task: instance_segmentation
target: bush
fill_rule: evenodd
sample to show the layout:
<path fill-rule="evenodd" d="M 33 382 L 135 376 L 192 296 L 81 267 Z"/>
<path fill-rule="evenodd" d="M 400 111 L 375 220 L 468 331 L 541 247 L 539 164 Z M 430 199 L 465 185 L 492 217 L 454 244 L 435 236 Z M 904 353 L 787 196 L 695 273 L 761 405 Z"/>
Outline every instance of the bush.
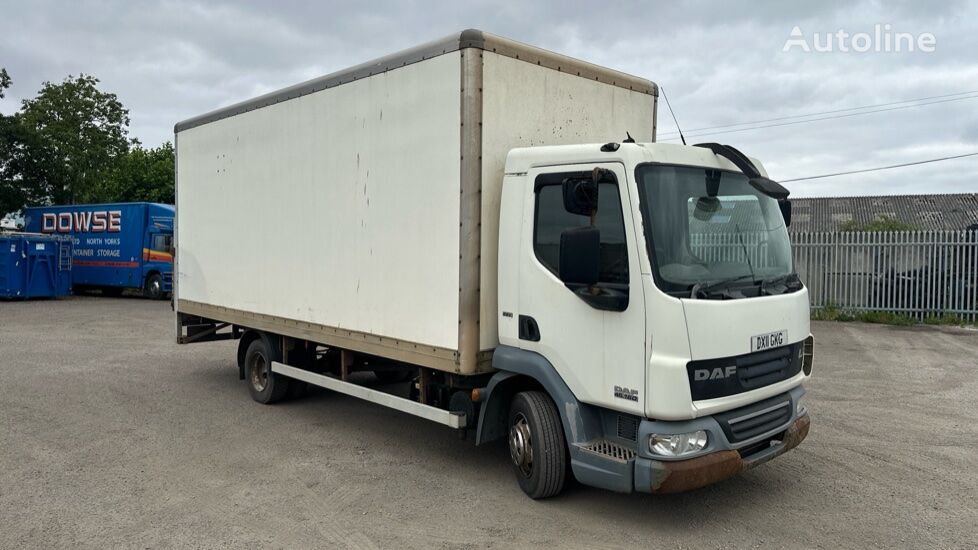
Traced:
<path fill-rule="evenodd" d="M 884 311 L 854 311 L 842 309 L 832 304 L 827 304 L 819 308 L 811 309 L 811 320 L 845 322 L 858 322 L 904 326 L 909 326 L 921 324 L 947 326 L 975 326 L 971 323 L 953 314 L 931 315 L 921 319 L 906 314 Z"/>

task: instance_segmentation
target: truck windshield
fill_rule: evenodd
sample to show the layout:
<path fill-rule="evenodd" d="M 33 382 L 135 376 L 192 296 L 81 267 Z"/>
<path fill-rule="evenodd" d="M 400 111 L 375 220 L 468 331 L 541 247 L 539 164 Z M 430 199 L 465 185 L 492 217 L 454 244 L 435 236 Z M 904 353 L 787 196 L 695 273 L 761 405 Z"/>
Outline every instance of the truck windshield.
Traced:
<path fill-rule="evenodd" d="M 649 253 L 656 284 L 664 291 L 675 296 L 711 298 L 716 297 L 734 298 L 779 293 L 798 289 L 801 285 L 793 274 L 789 238 L 777 201 L 755 189 L 741 173 L 698 167 L 646 164 L 638 167 L 636 172 Z"/>

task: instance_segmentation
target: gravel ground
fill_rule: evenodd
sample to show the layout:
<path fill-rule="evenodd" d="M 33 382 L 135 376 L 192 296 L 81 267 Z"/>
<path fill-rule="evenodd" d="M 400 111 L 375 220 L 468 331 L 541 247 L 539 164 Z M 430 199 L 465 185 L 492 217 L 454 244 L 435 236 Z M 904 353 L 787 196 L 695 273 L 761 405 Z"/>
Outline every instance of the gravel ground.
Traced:
<path fill-rule="evenodd" d="M 334 547 L 339 548 L 624 547 L 708 548 L 777 547 L 975 547 L 978 542 L 978 332 L 959 329 L 816 323 L 816 364 L 807 402 L 814 418 L 811 436 L 796 450 L 729 481 L 691 493 L 670 496 L 622 495 L 576 485 L 556 499 L 535 502 L 523 496 L 510 472 L 505 448 L 476 448 L 438 425 L 329 392 L 270 407 L 252 402 L 234 367 L 234 342 L 176 346 L 169 304 L 134 298 L 89 298 L 0 304 L 0 546 L 5 548 L 150 547 Z"/>

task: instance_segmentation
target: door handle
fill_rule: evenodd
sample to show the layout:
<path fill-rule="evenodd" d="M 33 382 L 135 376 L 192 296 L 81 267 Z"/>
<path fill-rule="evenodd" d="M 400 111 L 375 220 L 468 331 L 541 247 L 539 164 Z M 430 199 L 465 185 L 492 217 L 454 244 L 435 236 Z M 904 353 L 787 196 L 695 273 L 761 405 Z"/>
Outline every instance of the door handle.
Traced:
<path fill-rule="evenodd" d="M 519 339 L 530 341 L 540 341 L 540 332 L 539 327 L 534 318 L 524 315 L 520 315 L 518 320 L 519 334 Z"/>

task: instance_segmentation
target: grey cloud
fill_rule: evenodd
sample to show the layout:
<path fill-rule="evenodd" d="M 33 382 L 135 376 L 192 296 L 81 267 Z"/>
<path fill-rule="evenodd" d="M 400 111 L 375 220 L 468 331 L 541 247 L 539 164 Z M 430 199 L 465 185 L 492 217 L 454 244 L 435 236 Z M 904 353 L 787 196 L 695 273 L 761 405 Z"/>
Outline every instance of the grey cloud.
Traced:
<path fill-rule="evenodd" d="M 0 1 L 0 62 L 15 80 L 7 100 L 0 101 L 0 111 L 11 112 L 43 82 L 86 71 L 101 78 L 105 89 L 116 92 L 132 112 L 132 134 L 151 146 L 171 138 L 172 123 L 209 110 L 467 28 L 475 27 L 653 79 L 665 87 L 685 129 L 852 107 L 978 89 L 978 33 L 972 32 L 978 9 L 975 1 L 940 2 L 746 2 L 698 1 L 679 3 L 530 2 L 503 0 L 457 3 L 409 1 L 268 2 L 257 0 L 234 3 L 174 0 L 141 3 L 120 1 L 34 2 Z M 728 142 L 763 160 L 774 178 L 789 178 L 887 164 L 978 149 L 977 99 L 884 113 L 700 138 Z M 978 160 L 961 160 L 912 168 L 792 184 L 797 195 L 861 194 L 977 190 Z M 902 32 L 932 32 L 938 39 L 937 51 L 931 54 L 782 52 L 782 46 L 796 24 L 806 32 L 869 31 L 879 22 Z M 660 111 L 660 131 L 675 129 L 665 109 Z"/>

